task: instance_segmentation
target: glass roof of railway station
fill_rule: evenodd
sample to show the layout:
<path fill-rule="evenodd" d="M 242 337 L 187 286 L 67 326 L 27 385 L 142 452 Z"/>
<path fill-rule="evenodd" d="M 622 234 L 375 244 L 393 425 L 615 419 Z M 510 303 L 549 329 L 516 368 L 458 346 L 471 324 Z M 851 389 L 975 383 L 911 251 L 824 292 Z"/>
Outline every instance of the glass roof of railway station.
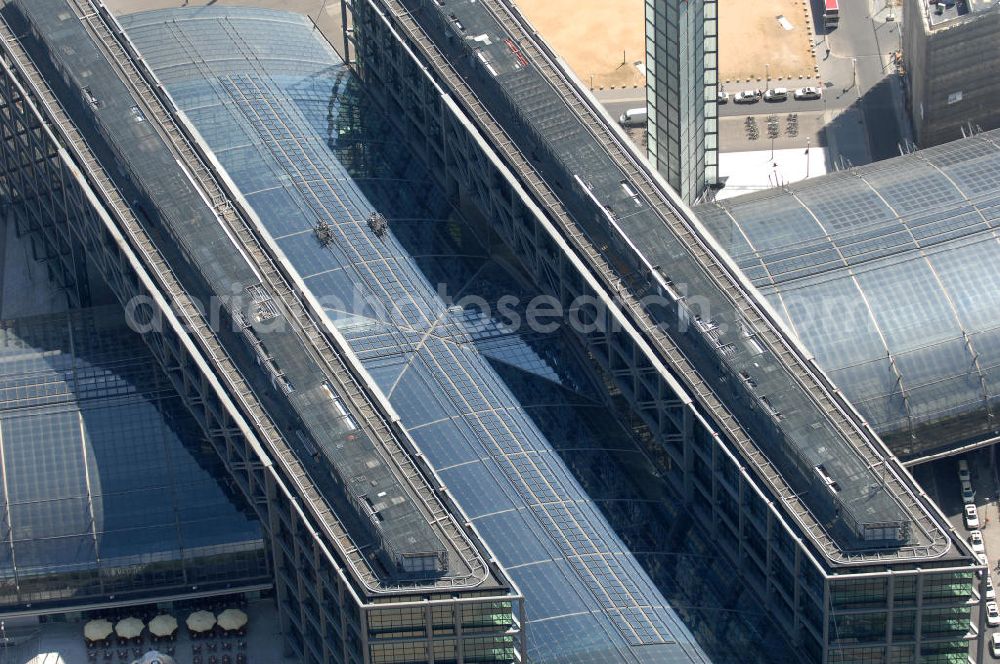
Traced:
<path fill-rule="evenodd" d="M 252 411 L 271 420 L 284 439 L 278 444 L 266 424 L 261 431 L 287 468 L 323 529 L 339 542 L 352 581 L 364 587 L 364 593 L 432 584 L 452 589 L 497 587 L 500 581 L 451 519 L 437 519 L 438 499 L 391 433 L 363 393 L 354 391 L 353 377 L 308 351 L 332 357 L 331 342 L 302 342 L 302 320 L 293 303 L 284 317 L 275 299 L 290 304 L 279 283 L 248 254 L 242 238 L 232 237 L 207 197 L 222 196 L 211 183 L 204 194 L 166 141 L 155 106 L 140 105 L 116 69 L 66 0 L 32 0 L 6 6 L 13 28 L 25 34 L 26 49 L 42 68 L 69 116 L 84 130 L 89 147 L 95 151 L 148 233 L 156 236 L 156 246 L 187 293 L 205 303 L 220 301 L 236 325 L 222 325 L 213 331 L 236 370 L 225 366 L 226 379 L 242 383 L 246 390 L 240 397 Z M 232 29 L 226 21 L 215 26 L 221 31 Z"/>
<path fill-rule="evenodd" d="M 66 608 L 83 603 L 106 601 L 108 597 L 148 599 L 191 592 L 191 586 L 227 588 L 271 583 L 261 527 L 236 492 L 227 488 L 225 469 L 140 338 L 127 327 L 120 307 L 102 307 L 0 322 L 0 612 L 26 606 Z"/>
<path fill-rule="evenodd" d="M 754 299 L 721 265 L 721 256 L 703 245 L 702 232 L 674 201 L 647 187 L 627 153 L 618 147 L 612 131 L 594 118 L 544 57 L 527 58 L 508 44 L 524 33 L 481 2 L 456 0 L 415 17 L 444 51 L 450 64 L 524 155 L 530 155 L 540 176 L 556 191 L 577 229 L 616 268 L 604 280 L 620 278 L 632 293 L 658 293 L 642 310 L 665 332 L 664 347 L 673 343 L 685 362 L 671 363 L 682 383 L 704 394 L 709 409 L 729 412 L 734 421 L 712 415 L 712 420 L 732 441 L 746 437 L 759 452 L 742 456 L 765 488 L 781 498 L 809 544 L 832 566 L 857 564 L 870 555 L 912 563 L 915 557 L 964 557 L 951 543 L 946 527 L 918 497 L 920 492 L 892 460 L 886 465 L 883 454 L 853 418 L 847 418 L 805 362 L 788 352 L 773 323 L 755 308 Z M 480 36 L 473 40 L 454 37 L 466 34 Z"/>
<path fill-rule="evenodd" d="M 348 70 L 303 17 L 263 10 L 217 8 L 150 12 L 121 19 L 133 41 L 242 192 L 285 257 L 346 338 L 450 490 L 525 595 L 531 662 L 704 662 L 708 658 L 558 452 L 570 453 L 603 483 L 604 498 L 621 496 L 628 481 L 607 461 L 614 455 L 638 455 L 627 431 L 608 415 L 605 392 L 571 348 L 557 337 L 508 329 L 479 308 L 461 305 L 463 295 L 475 295 L 491 305 L 502 295 L 526 290 L 487 252 L 488 240 L 456 214 L 377 111 L 364 103 Z M 380 236 L 368 224 L 375 211 L 388 220 L 389 232 Z"/>
<path fill-rule="evenodd" d="M 857 408 L 898 455 L 913 457 L 998 436 L 997 409 L 1000 405 L 1000 199 L 1000 131 L 995 130 L 919 152 L 769 190 L 698 206 L 694 211 Z"/>

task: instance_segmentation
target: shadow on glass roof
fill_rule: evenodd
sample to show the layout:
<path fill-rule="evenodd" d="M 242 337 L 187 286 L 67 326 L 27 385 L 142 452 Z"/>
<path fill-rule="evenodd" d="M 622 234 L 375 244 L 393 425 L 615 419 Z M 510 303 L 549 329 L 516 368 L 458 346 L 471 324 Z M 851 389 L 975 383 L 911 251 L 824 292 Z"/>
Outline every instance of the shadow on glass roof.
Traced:
<path fill-rule="evenodd" d="M 535 420 L 544 415 L 530 412 L 518 397 L 517 376 L 546 382 L 552 419 L 578 424 L 563 433 L 579 435 L 580 445 L 601 446 L 600 417 L 585 426 L 573 408 L 601 408 L 598 384 L 560 361 L 560 351 L 499 328 L 493 320 L 459 304 L 466 293 L 495 305 L 501 269 L 490 263 L 483 240 L 451 211 L 450 204 L 389 130 L 383 118 L 359 98 L 348 70 L 302 17 L 276 12 L 216 8 L 154 12 L 122 18 L 128 33 L 260 218 L 260 223 L 343 334 L 481 534 L 525 594 L 531 661 L 578 663 L 708 661 L 688 631 L 559 456 Z M 388 232 L 379 232 L 370 221 L 375 211 L 388 221 Z M 432 278 L 448 285 L 448 293 L 440 293 Z"/>
<path fill-rule="evenodd" d="M 559 73 L 549 58 L 527 58 L 511 43 L 531 37 L 531 31 L 501 9 L 465 0 L 432 6 L 412 17 L 448 61 L 447 85 L 466 98 L 471 92 L 510 139 L 520 155 L 560 201 L 551 205 L 566 212 L 575 226 L 567 235 L 585 239 L 602 257 L 591 264 L 613 291 L 618 278 L 646 319 L 640 325 L 656 325 L 662 332 L 656 353 L 672 353 L 671 368 L 699 397 L 698 402 L 716 414 L 711 417 L 766 490 L 772 493 L 828 567 L 843 567 L 896 560 L 910 564 L 917 559 L 960 559 L 966 555 L 953 546 L 945 526 L 922 499 L 918 490 L 857 418 L 825 385 L 808 360 L 787 345 L 783 328 L 729 268 L 722 253 L 707 245 L 703 232 L 668 192 L 647 181 L 639 157 L 629 157 L 607 118 L 602 122 Z M 497 138 L 497 150 L 512 150 Z"/>
<path fill-rule="evenodd" d="M 225 469 L 138 335 L 128 328 L 119 307 L 103 307 L 0 322 L 0 467 L 2 471 L 2 541 L 0 545 L 0 611 L 25 607 L 69 607 L 108 600 L 151 599 L 190 592 L 195 585 L 202 591 L 271 584 L 261 527 L 236 493 L 228 488 Z"/>
<path fill-rule="evenodd" d="M 269 420 L 257 429 L 287 472 L 327 538 L 335 540 L 352 580 L 365 594 L 404 591 L 431 586 L 486 589 L 504 585 L 445 508 L 398 437 L 344 364 L 338 342 L 320 333 L 298 299 L 287 294 L 284 276 L 269 270 L 256 240 L 227 232 L 245 221 L 217 204 L 228 197 L 211 178 L 195 178 L 179 160 L 188 144 L 178 147 L 165 136 L 178 137 L 177 128 L 146 103 L 140 108 L 119 71 L 107 58 L 66 0 L 34 0 L 4 5 L 5 18 L 25 36 L 22 43 L 53 88 L 65 112 L 85 134 L 88 147 L 109 169 L 122 198 L 130 202 L 144 232 L 154 235 L 156 247 L 187 294 L 217 311 L 213 304 L 223 300 L 222 322 L 210 332 L 228 359 L 216 365 L 237 388 L 241 399 L 260 418 Z M 275 36 L 281 38 L 280 21 L 271 21 Z M 221 30 L 232 29 L 228 21 L 215 25 Z M 283 52 L 295 58 L 292 45 Z"/>

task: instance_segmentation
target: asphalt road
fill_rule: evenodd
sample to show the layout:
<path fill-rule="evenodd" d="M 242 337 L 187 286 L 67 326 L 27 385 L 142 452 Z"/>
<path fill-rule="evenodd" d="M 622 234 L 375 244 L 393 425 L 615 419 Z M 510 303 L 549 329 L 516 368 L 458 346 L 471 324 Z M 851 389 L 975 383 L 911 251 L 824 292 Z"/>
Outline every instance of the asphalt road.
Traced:
<path fill-rule="evenodd" d="M 796 138 L 783 136 L 774 149 L 822 145 L 827 149 L 827 169 L 849 164 L 858 165 L 899 155 L 899 145 L 910 139 L 909 124 L 902 112 L 902 91 L 890 54 L 900 49 L 899 20 L 887 21 L 888 13 L 883 0 L 841 0 L 841 24 L 828 33 L 819 25 L 814 37 L 820 81 L 770 82 L 791 89 L 808 84 L 821 86 L 823 93 L 821 100 L 770 102 L 760 101 L 753 104 L 737 104 L 732 101 L 719 105 L 721 150 L 728 152 L 763 149 L 761 141 L 752 141 L 742 133 L 742 121 L 749 116 L 758 116 L 798 114 L 801 130 Z M 626 110 L 646 106 L 645 90 L 640 88 L 593 91 L 613 119 L 617 120 Z M 729 84 L 723 88 L 731 95 L 754 85 Z M 822 16 L 821 0 L 813 0 L 815 17 Z M 734 129 L 728 125 L 740 124 Z"/>
<path fill-rule="evenodd" d="M 820 64 L 820 73 L 828 84 L 826 101 L 830 109 L 845 108 L 857 105 L 863 118 L 871 160 L 877 160 L 898 155 L 897 145 L 907 133 L 902 125 L 897 102 L 899 91 L 889 54 L 900 48 L 899 21 L 886 21 L 888 13 L 882 0 L 841 0 L 841 17 L 839 26 L 828 35 L 820 36 L 817 53 L 823 53 Z M 825 57 L 825 48 L 831 49 L 829 58 Z"/>
<path fill-rule="evenodd" d="M 799 101 L 792 99 L 782 102 L 743 104 L 728 103 L 720 106 L 719 113 L 721 118 L 757 115 L 799 113 L 804 117 L 810 113 L 821 113 L 829 124 L 825 144 L 833 148 L 832 160 L 841 155 L 857 165 L 898 155 L 898 146 L 909 134 L 901 114 L 902 93 L 892 67 L 890 54 L 899 48 L 899 21 L 888 22 L 883 0 L 841 0 L 841 24 L 827 34 L 821 26 L 816 31 L 815 43 L 823 96 L 821 100 Z M 728 85 L 726 91 L 733 94 L 752 85 Z M 818 0 L 813 0 L 815 17 L 823 14 Z M 743 145 L 730 143 L 729 149 L 746 149 Z M 792 89 L 801 85 L 784 84 Z"/>
<path fill-rule="evenodd" d="M 731 100 L 724 104 L 719 104 L 719 116 L 723 117 L 780 113 L 794 113 L 814 111 L 822 111 L 826 109 L 826 105 L 823 99 L 815 100 L 797 100 L 791 98 L 781 102 L 767 102 L 762 100 L 752 104 L 742 103 L 737 104 Z"/>
<path fill-rule="evenodd" d="M 630 96 L 624 96 L 620 98 L 608 99 L 603 96 L 599 96 L 598 98 L 611 116 L 617 120 L 623 113 L 629 109 L 636 108 L 644 108 L 646 105 L 646 98 L 644 94 L 644 88 L 628 90 Z"/>
<path fill-rule="evenodd" d="M 976 493 L 975 498 L 987 555 L 990 561 L 992 579 L 995 587 L 1000 591 L 1000 575 L 993 566 L 1000 557 L 1000 518 L 997 507 L 998 486 L 996 480 L 996 473 L 989 449 L 982 449 L 965 455 L 970 467 L 971 482 Z M 966 540 L 970 532 L 965 527 L 963 516 L 964 509 L 957 472 L 957 458 L 948 458 L 918 466 L 913 469 L 914 476 L 938 506 L 961 537 Z M 986 662 L 1000 662 L 989 653 L 988 640 L 995 629 L 986 627 L 987 646 L 985 658 Z M 974 607 L 972 613 L 973 624 L 978 622 L 978 610 Z"/>

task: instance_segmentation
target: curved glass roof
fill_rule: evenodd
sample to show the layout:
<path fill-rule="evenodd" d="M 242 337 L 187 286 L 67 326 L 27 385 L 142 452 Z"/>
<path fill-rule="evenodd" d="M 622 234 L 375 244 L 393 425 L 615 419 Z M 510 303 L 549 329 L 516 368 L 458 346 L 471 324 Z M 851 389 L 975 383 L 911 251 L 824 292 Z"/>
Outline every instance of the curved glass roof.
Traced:
<path fill-rule="evenodd" d="M 998 435 L 994 412 L 1000 404 L 1000 239 L 1000 131 L 993 131 L 916 153 L 766 191 L 699 206 L 694 211 L 804 343 L 825 370 L 898 455 L 910 456 Z"/>
<path fill-rule="evenodd" d="M 120 599 L 188 592 L 193 584 L 205 589 L 271 583 L 260 525 L 235 493 L 227 489 L 225 469 L 139 337 L 127 327 L 120 307 L 105 307 L 0 322 L 0 584 L 0 607 L 64 605 L 105 600 L 111 594 Z"/>
<path fill-rule="evenodd" d="M 447 87 L 476 96 L 553 193 L 576 227 L 594 248 L 612 268 L 585 256 L 613 293 L 620 283 L 649 319 L 636 326 L 656 325 L 664 333 L 653 352 L 671 354 L 670 345 L 684 358 L 669 368 L 690 393 L 700 393 L 697 405 L 738 454 L 801 532 L 806 543 L 832 568 L 894 559 L 911 566 L 917 558 L 969 558 L 951 543 L 945 523 L 918 497 L 918 490 L 892 460 L 887 460 L 858 422 L 844 416 L 830 392 L 774 328 L 776 322 L 759 313 L 753 300 L 701 237 L 702 231 L 683 211 L 680 201 L 650 182 L 613 137 L 614 132 L 583 104 L 547 57 L 525 58 L 508 44 L 531 36 L 530 30 L 478 1 L 428 5 L 428 12 L 414 19 L 437 41 L 456 76 L 446 73 Z M 456 35 L 478 35 L 482 38 L 464 40 L 460 49 L 442 45 Z M 371 50 L 360 49 L 365 57 L 378 58 Z M 504 152 L 504 140 L 497 138 L 495 147 Z"/>
<path fill-rule="evenodd" d="M 177 151 L 166 134 L 177 130 L 147 103 L 139 105 L 116 67 L 97 46 L 100 29 L 91 30 L 67 9 L 66 0 L 36 0 L 15 3 L 14 28 L 31 34 L 27 48 L 66 103 L 64 108 L 111 173 L 124 199 L 132 201 L 141 221 L 156 238 L 157 248 L 187 294 L 234 322 L 212 330 L 229 359 L 216 366 L 234 384 L 253 417 L 267 418 L 257 433 L 278 457 L 296 491 L 317 520 L 321 536 L 339 551 L 349 577 L 362 593 L 420 592 L 434 585 L 451 591 L 492 588 L 507 597 L 508 589 L 452 517 L 440 518 L 445 508 L 380 414 L 364 389 L 354 386 L 353 369 L 344 374 L 340 361 L 326 362 L 340 352 L 339 342 L 308 334 L 313 324 L 287 290 L 282 276 L 271 272 L 247 235 L 229 232 L 228 216 L 211 203 L 227 197 L 206 178 L 191 179 L 194 160 Z"/>
<path fill-rule="evenodd" d="M 358 94 L 349 71 L 303 17 L 264 10 L 215 8 L 150 12 L 123 18 L 128 33 L 250 204 L 291 267 L 345 337 L 459 503 L 526 597 L 529 655 L 532 662 L 708 662 L 708 658 L 556 450 L 578 450 L 578 457 L 611 469 L 611 453 L 628 454 L 629 434 L 607 412 L 602 390 L 570 348 L 557 337 L 513 332 L 489 315 L 500 295 L 526 290 L 490 253 L 487 235 L 466 221 L 405 149 L 385 117 Z M 389 225 L 385 233 L 369 222 L 376 211 Z"/>

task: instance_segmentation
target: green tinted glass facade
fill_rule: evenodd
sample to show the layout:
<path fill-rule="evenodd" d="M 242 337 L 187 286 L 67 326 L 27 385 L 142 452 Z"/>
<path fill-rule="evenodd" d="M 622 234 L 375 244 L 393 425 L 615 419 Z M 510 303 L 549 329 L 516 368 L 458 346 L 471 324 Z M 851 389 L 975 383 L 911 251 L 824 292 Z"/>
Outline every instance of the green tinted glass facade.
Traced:
<path fill-rule="evenodd" d="M 514 606 L 512 602 L 491 600 L 487 601 L 450 602 L 444 597 L 437 599 L 430 597 L 428 601 L 415 601 L 413 607 L 402 606 L 396 601 L 390 608 L 382 608 L 376 603 L 366 612 L 369 638 L 368 655 L 372 664 L 389 664 L 431 661 L 436 663 L 463 662 L 517 662 L 516 650 Z"/>
<path fill-rule="evenodd" d="M 866 577 L 861 579 L 832 579 L 830 583 L 830 602 L 827 625 L 830 662 L 861 664 L 879 662 L 901 663 L 918 661 L 916 653 L 919 646 L 921 662 L 965 662 L 969 656 L 970 644 L 967 639 L 972 619 L 974 574 L 968 571 L 927 571 L 922 573 L 914 572 Z"/>
<path fill-rule="evenodd" d="M 655 167 L 673 188 L 690 204 L 697 200 L 708 186 L 716 182 L 718 176 L 717 155 L 718 124 L 717 113 L 717 4 L 715 0 L 646 0 L 646 56 L 648 123 L 648 154 Z"/>

